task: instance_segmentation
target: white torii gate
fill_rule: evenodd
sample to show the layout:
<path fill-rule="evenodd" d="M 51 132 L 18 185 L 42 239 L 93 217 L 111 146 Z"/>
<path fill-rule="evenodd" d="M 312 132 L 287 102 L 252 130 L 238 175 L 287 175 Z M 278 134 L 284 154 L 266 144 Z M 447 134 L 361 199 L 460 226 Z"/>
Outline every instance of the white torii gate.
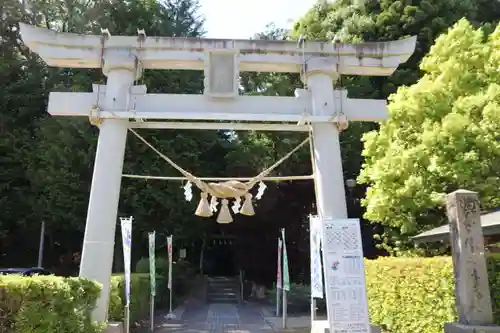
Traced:
<path fill-rule="evenodd" d="M 98 281 L 104 286 L 94 314 L 94 320 L 106 321 L 114 246 L 115 229 L 125 147 L 128 128 L 224 129 L 251 130 L 309 131 L 311 123 L 314 146 L 314 173 L 316 186 L 318 214 L 323 218 L 342 220 L 347 218 L 347 212 L 339 142 L 339 124 L 346 125 L 346 121 L 380 121 L 387 117 L 386 102 L 382 100 L 348 99 L 346 90 L 333 90 L 333 83 L 342 75 L 388 76 L 414 52 L 416 37 L 390 42 L 350 44 L 304 41 L 299 48 L 296 42 L 286 41 L 153 37 L 147 37 L 140 31 L 137 36 L 111 36 L 106 30 L 102 36 L 61 33 L 21 24 L 21 33 L 24 43 L 50 66 L 70 68 L 101 68 L 107 77 L 107 85 L 95 85 L 92 93 L 71 93 L 51 92 L 49 99 L 48 113 L 55 116 L 89 116 L 100 129 L 87 217 L 80 272 L 80 276 Z M 206 73 L 204 95 L 163 94 L 147 94 L 145 85 L 133 85 L 144 69 L 179 69 L 202 70 Z M 307 89 L 297 89 L 295 97 L 238 96 L 238 74 L 244 71 L 301 73 Z M 185 120 L 204 120 L 204 122 L 185 122 Z M 369 332 L 369 326 L 357 332 Z M 231 123 L 231 121 L 247 121 L 243 123 Z M 327 301 L 331 299 L 327 287 Z"/>

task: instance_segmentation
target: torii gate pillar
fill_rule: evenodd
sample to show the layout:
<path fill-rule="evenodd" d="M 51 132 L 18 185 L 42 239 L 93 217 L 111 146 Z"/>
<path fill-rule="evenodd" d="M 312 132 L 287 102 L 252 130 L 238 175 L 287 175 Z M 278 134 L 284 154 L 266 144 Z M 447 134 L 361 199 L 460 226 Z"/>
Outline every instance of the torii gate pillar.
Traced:
<path fill-rule="evenodd" d="M 128 120 L 112 119 L 103 119 L 98 125 L 100 130 L 94 167 L 88 210 L 79 276 L 97 281 L 104 286 L 93 314 L 93 319 L 103 323 L 107 320 L 108 304 L 109 299 L 114 247 L 115 231 L 124 157 L 128 127 Z M 107 110 L 121 111 L 126 110 L 129 91 L 135 80 L 137 71 L 135 56 L 111 51 L 105 53 L 103 71 L 107 78 L 106 89 L 103 102 Z"/>
<path fill-rule="evenodd" d="M 337 218 L 342 219 L 347 218 L 347 213 L 339 135 L 339 130 L 333 122 L 312 123 L 313 144 L 314 150 L 314 169 L 315 179 L 317 208 L 319 216 Z M 339 78 L 339 73 L 334 71 L 334 66 L 325 59 L 320 58 L 310 59 L 307 65 L 305 76 L 308 87 L 311 92 L 312 102 L 312 112 L 314 116 L 319 116 L 330 115 L 339 110 L 336 109 L 333 82 Z"/>

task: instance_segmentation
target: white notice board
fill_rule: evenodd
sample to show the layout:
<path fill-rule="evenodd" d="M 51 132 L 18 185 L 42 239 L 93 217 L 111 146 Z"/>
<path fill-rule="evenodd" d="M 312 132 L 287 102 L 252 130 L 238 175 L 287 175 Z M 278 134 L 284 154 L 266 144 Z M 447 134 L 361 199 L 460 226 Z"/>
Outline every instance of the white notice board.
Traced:
<path fill-rule="evenodd" d="M 370 333 L 370 329 L 364 269 L 362 242 L 359 219 L 339 219 L 323 218 L 323 250 L 325 263 L 323 268 L 326 285 L 327 313 L 331 333 Z"/>

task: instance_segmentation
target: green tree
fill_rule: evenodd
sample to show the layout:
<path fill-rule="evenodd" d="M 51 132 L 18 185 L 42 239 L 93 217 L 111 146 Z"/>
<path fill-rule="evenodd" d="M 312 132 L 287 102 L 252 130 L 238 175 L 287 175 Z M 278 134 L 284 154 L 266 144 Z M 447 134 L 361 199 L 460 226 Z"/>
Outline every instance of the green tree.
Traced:
<path fill-rule="evenodd" d="M 386 98 L 400 86 L 415 83 L 421 75 L 418 65 L 437 37 L 460 19 L 465 17 L 479 24 L 493 23 L 495 25 L 500 19 L 500 3 L 481 0 L 456 1 L 452 0 L 439 1 L 419 0 L 365 0 L 361 1 L 351 0 L 340 0 L 329 3 L 321 0 L 301 19 L 296 23 L 292 32 L 293 39 L 303 34 L 307 39 L 332 40 L 337 37 L 346 42 L 379 41 L 396 40 L 414 35 L 418 37 L 417 45 L 413 56 L 404 64 L 399 67 L 394 74 L 389 77 L 346 77 L 344 81 L 349 90 L 351 96 L 369 98 Z"/>
<path fill-rule="evenodd" d="M 47 246 L 58 253 L 79 251 L 84 229 L 98 130 L 90 125 L 86 119 L 63 119 L 48 117 L 45 111 L 49 91 L 90 91 L 92 83 L 105 83 L 101 70 L 84 70 L 49 68 L 20 42 L 18 22 L 22 21 L 55 30 L 83 33 L 99 33 L 101 27 L 106 27 L 114 34 L 136 35 L 137 28 L 144 28 L 148 36 L 182 36 L 197 37 L 203 34 L 203 19 L 197 14 L 198 4 L 195 0 L 179 0 L 162 2 L 137 0 L 110 4 L 110 2 L 67 1 L 63 4 L 37 0 L 23 2 L 9 1 L 1 9 L 2 43 L 0 47 L 2 58 L 0 73 L 2 89 L 0 107 L 2 138 L 0 145 L 2 168 L 0 175 L 2 200 L 2 209 L 0 217 L 0 253 L 5 259 L 5 264 L 33 264 L 36 258 L 37 243 L 40 220 L 46 221 L 48 237 Z M 181 238 L 198 238 L 205 225 L 193 216 L 196 203 L 184 203 L 181 183 L 124 180 L 120 205 L 120 215 L 134 215 L 138 222 L 134 231 L 139 240 L 145 231 L 156 229 L 158 235 L 174 233 Z M 228 145 L 224 134 L 213 131 L 186 132 L 178 131 L 148 132 L 142 133 L 160 149 L 184 167 L 196 174 L 220 175 L 224 169 L 224 155 Z M 203 73 L 192 71 L 147 71 L 139 83 L 148 85 L 148 92 L 185 93 L 201 93 L 203 88 Z M 178 175 L 163 161 L 134 137 L 129 136 L 124 168 L 126 173 Z M 12 251 L 12 245 L 23 243 L 23 254 Z M 137 246 L 147 248 L 147 239 Z"/>
<path fill-rule="evenodd" d="M 490 36 L 482 29 L 476 29 L 464 18 L 445 34 L 439 37 L 427 56 L 423 59 L 420 68 L 426 73 L 418 82 L 410 87 L 402 87 L 389 100 L 390 119 L 381 126 L 379 131 L 366 134 L 364 151 L 365 163 L 359 181 L 370 185 L 364 203 L 366 207 L 366 217 L 387 226 L 384 236 L 385 245 L 397 251 L 404 249 L 409 236 L 444 222 L 443 197 L 446 193 L 462 188 L 479 192 L 483 209 L 500 206 L 500 74 L 500 57 L 498 52 L 500 43 L 500 24 Z"/>
<path fill-rule="evenodd" d="M 461 18 L 466 17 L 479 24 L 494 23 L 500 21 L 500 3 L 481 0 L 455 1 L 451 0 L 439 1 L 417 0 L 365 0 L 361 1 L 347 0 L 339 0 L 332 2 L 320 1 L 302 18 L 296 23 L 290 35 L 295 40 L 301 35 L 310 40 L 332 40 L 336 37 L 345 42 L 378 41 L 396 40 L 414 35 L 418 36 L 416 49 L 412 57 L 389 77 L 377 77 L 343 76 L 339 85 L 348 88 L 350 98 L 366 98 L 385 99 L 400 86 L 414 84 L 422 75 L 419 67 L 419 63 L 437 37 Z M 361 155 L 362 145 L 360 140 L 363 133 L 378 128 L 376 123 L 351 123 L 349 129 L 342 134 L 343 148 L 343 163 L 346 177 L 355 178 L 361 167 L 363 159 Z"/>

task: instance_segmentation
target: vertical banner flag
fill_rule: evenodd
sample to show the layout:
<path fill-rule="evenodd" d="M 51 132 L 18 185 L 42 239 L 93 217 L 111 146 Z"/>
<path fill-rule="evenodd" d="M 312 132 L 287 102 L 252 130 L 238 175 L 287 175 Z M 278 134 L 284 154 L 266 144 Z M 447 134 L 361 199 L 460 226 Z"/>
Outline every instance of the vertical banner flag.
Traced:
<path fill-rule="evenodd" d="M 282 266 L 281 262 L 282 258 L 282 241 L 279 237 L 278 239 L 278 250 L 277 269 L 277 289 L 282 289 L 282 270 L 281 266 Z"/>
<path fill-rule="evenodd" d="M 290 282 L 289 277 L 288 262 L 286 246 L 285 235 L 285 228 L 281 229 L 282 234 L 283 250 L 283 290 L 286 291 L 290 291 Z"/>
<path fill-rule="evenodd" d="M 310 215 L 310 248 L 311 280 L 311 293 L 312 297 L 317 298 L 323 298 L 323 284 L 321 256 L 321 236 L 322 232 L 321 225 L 321 221 L 318 216 L 314 216 Z"/>
<path fill-rule="evenodd" d="M 167 237 L 168 249 L 169 270 L 168 275 L 168 289 L 172 290 L 172 245 L 173 239 L 172 241 L 173 236 L 171 235 Z"/>
<path fill-rule="evenodd" d="M 149 238 L 149 260 L 150 272 L 151 294 L 152 296 L 156 296 L 156 278 L 155 257 L 155 232 L 151 232 L 148 234 Z"/>
<path fill-rule="evenodd" d="M 129 306 L 130 302 L 130 294 L 131 272 L 131 258 L 132 228 L 132 224 L 133 216 L 128 218 L 120 218 L 121 223 L 121 227 L 123 250 L 124 261 L 125 281 L 125 287 L 126 305 Z"/>

